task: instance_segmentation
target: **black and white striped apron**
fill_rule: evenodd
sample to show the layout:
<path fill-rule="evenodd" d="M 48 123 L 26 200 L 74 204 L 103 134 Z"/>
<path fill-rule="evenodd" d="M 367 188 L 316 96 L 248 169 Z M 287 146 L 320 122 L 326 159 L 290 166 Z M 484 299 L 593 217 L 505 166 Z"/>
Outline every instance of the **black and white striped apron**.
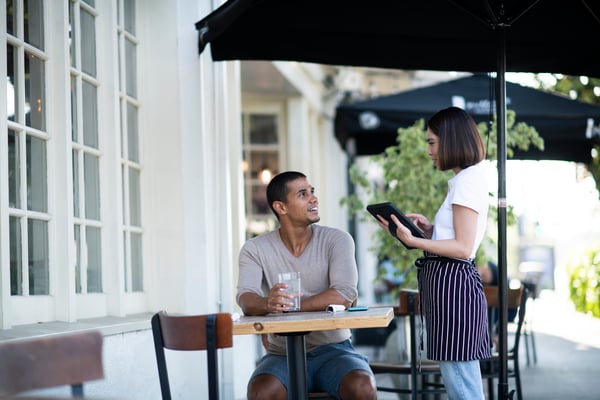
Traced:
<path fill-rule="evenodd" d="M 487 318 L 487 305 L 480 276 L 475 266 L 471 260 L 466 260 L 442 257 L 426 253 L 425 257 L 418 259 L 415 263 L 418 269 L 418 278 L 421 312 L 425 317 L 425 324 L 427 335 L 427 354 L 429 359 L 441 361 L 468 361 L 472 360 L 490 358 L 491 352 Z"/>

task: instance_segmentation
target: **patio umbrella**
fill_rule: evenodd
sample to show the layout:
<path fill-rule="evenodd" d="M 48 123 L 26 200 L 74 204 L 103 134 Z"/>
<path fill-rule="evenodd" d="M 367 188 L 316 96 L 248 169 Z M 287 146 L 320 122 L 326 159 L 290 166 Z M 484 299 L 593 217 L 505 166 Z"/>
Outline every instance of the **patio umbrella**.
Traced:
<path fill-rule="evenodd" d="M 577 75 L 598 76 L 600 70 L 600 2 L 589 0 L 408 0 L 404 1 L 372 0 L 368 2 L 360 0 L 287 0 L 229 0 L 208 16 L 197 22 L 200 52 L 210 41 L 213 60 L 289 60 L 341 65 L 412 69 L 446 70 L 496 73 L 496 113 L 498 117 L 498 260 L 500 284 L 500 315 L 499 350 L 501 355 L 498 391 L 500 399 L 509 398 L 506 365 L 506 325 L 507 319 L 506 296 L 506 191 L 505 178 L 506 156 L 506 92 L 505 71 L 549 72 Z"/>
<path fill-rule="evenodd" d="M 338 106 L 335 113 L 335 135 L 344 150 L 348 141 L 353 139 L 357 155 L 369 155 L 381 153 L 388 147 L 397 144 L 398 128 L 412 126 L 416 120 L 428 118 L 438 110 L 455 105 L 464 108 L 478 122 L 490 122 L 494 113 L 494 102 L 490 100 L 490 90 L 494 81 L 484 74 L 477 74 L 425 87 Z M 535 128 L 544 140 L 545 147 L 543 151 L 531 148 L 526 151 L 514 149 L 513 159 L 554 160 L 574 161 L 587 164 L 591 162 L 591 153 L 594 144 L 600 144 L 600 135 L 594 131 L 594 127 L 600 126 L 600 106 L 585 103 L 562 96 L 508 82 L 506 82 L 506 107 L 516 112 L 516 123 L 523 122 Z"/>

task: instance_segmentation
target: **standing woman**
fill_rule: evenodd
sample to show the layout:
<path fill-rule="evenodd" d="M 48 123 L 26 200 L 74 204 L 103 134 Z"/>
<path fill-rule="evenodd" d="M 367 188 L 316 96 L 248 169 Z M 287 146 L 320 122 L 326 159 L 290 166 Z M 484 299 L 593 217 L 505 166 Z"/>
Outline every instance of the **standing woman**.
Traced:
<path fill-rule="evenodd" d="M 481 162 L 485 157 L 485 148 L 474 121 L 463 109 L 451 107 L 437 112 L 428 122 L 427 137 L 428 153 L 437 169 L 442 171 L 451 170 L 456 174 L 448 182 L 448 192 L 443 203 L 436 213 L 433 224 L 422 214 L 407 214 L 424 233 L 428 239 L 414 237 L 411 233 L 395 216 L 391 217 L 396 226 L 396 237 L 406 244 L 424 250 L 424 257 L 418 259 L 416 263 L 422 311 L 426 321 L 428 358 L 439 361 L 443 379 L 450 400 L 462 400 L 484 399 L 479 359 L 491 358 L 490 342 L 487 327 L 487 307 L 480 276 L 473 262 L 477 250 L 485 234 L 489 201 L 484 167 Z M 380 226 L 388 231 L 389 224 L 383 217 L 378 216 Z"/>

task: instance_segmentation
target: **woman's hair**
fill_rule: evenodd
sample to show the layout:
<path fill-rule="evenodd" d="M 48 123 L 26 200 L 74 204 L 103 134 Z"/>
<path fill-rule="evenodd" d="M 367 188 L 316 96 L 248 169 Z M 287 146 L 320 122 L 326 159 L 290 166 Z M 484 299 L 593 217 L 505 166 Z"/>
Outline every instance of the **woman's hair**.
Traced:
<path fill-rule="evenodd" d="M 268 204 L 271 209 L 277 218 L 279 219 L 279 215 L 275 211 L 273 207 L 273 202 L 278 201 L 285 202 L 288 194 L 289 190 L 287 186 L 288 182 L 290 182 L 300 178 L 306 178 L 306 175 L 300 172 L 294 171 L 287 171 L 275 175 L 269 183 L 266 190 Z"/>
<path fill-rule="evenodd" d="M 427 126 L 439 138 L 438 151 L 438 163 L 440 170 L 444 171 L 455 168 L 463 169 L 481 162 L 485 157 L 485 147 L 474 120 L 467 112 L 460 108 L 456 107 L 450 107 L 439 111 L 429 119 Z"/>

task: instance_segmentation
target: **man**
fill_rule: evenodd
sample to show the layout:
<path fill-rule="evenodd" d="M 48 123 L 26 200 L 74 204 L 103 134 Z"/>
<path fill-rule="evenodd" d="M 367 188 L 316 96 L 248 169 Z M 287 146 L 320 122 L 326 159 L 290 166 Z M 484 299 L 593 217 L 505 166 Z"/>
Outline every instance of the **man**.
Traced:
<path fill-rule="evenodd" d="M 284 285 L 278 283 L 278 272 L 300 271 L 302 279 L 302 290 L 301 311 L 324 311 L 329 304 L 342 304 L 348 308 L 357 298 L 357 270 L 354 255 L 354 242 L 349 234 L 337 229 L 316 225 L 320 219 L 317 198 L 305 175 L 299 172 L 289 171 L 276 175 L 267 186 L 267 201 L 279 222 L 279 229 L 249 240 L 241 249 L 237 301 L 245 315 L 261 315 L 284 312 L 292 303 L 288 294 L 282 292 Z M 329 331 L 315 331 L 306 335 L 308 391 L 325 391 L 339 399 L 376 399 L 375 381 L 366 358 L 354 350 L 350 341 L 350 329 L 341 329 Z M 262 399 L 275 400 L 288 398 L 288 373 L 285 352 L 285 336 L 267 335 L 267 355 L 261 359 L 248 384 L 247 395 L 249 400 Z"/>

